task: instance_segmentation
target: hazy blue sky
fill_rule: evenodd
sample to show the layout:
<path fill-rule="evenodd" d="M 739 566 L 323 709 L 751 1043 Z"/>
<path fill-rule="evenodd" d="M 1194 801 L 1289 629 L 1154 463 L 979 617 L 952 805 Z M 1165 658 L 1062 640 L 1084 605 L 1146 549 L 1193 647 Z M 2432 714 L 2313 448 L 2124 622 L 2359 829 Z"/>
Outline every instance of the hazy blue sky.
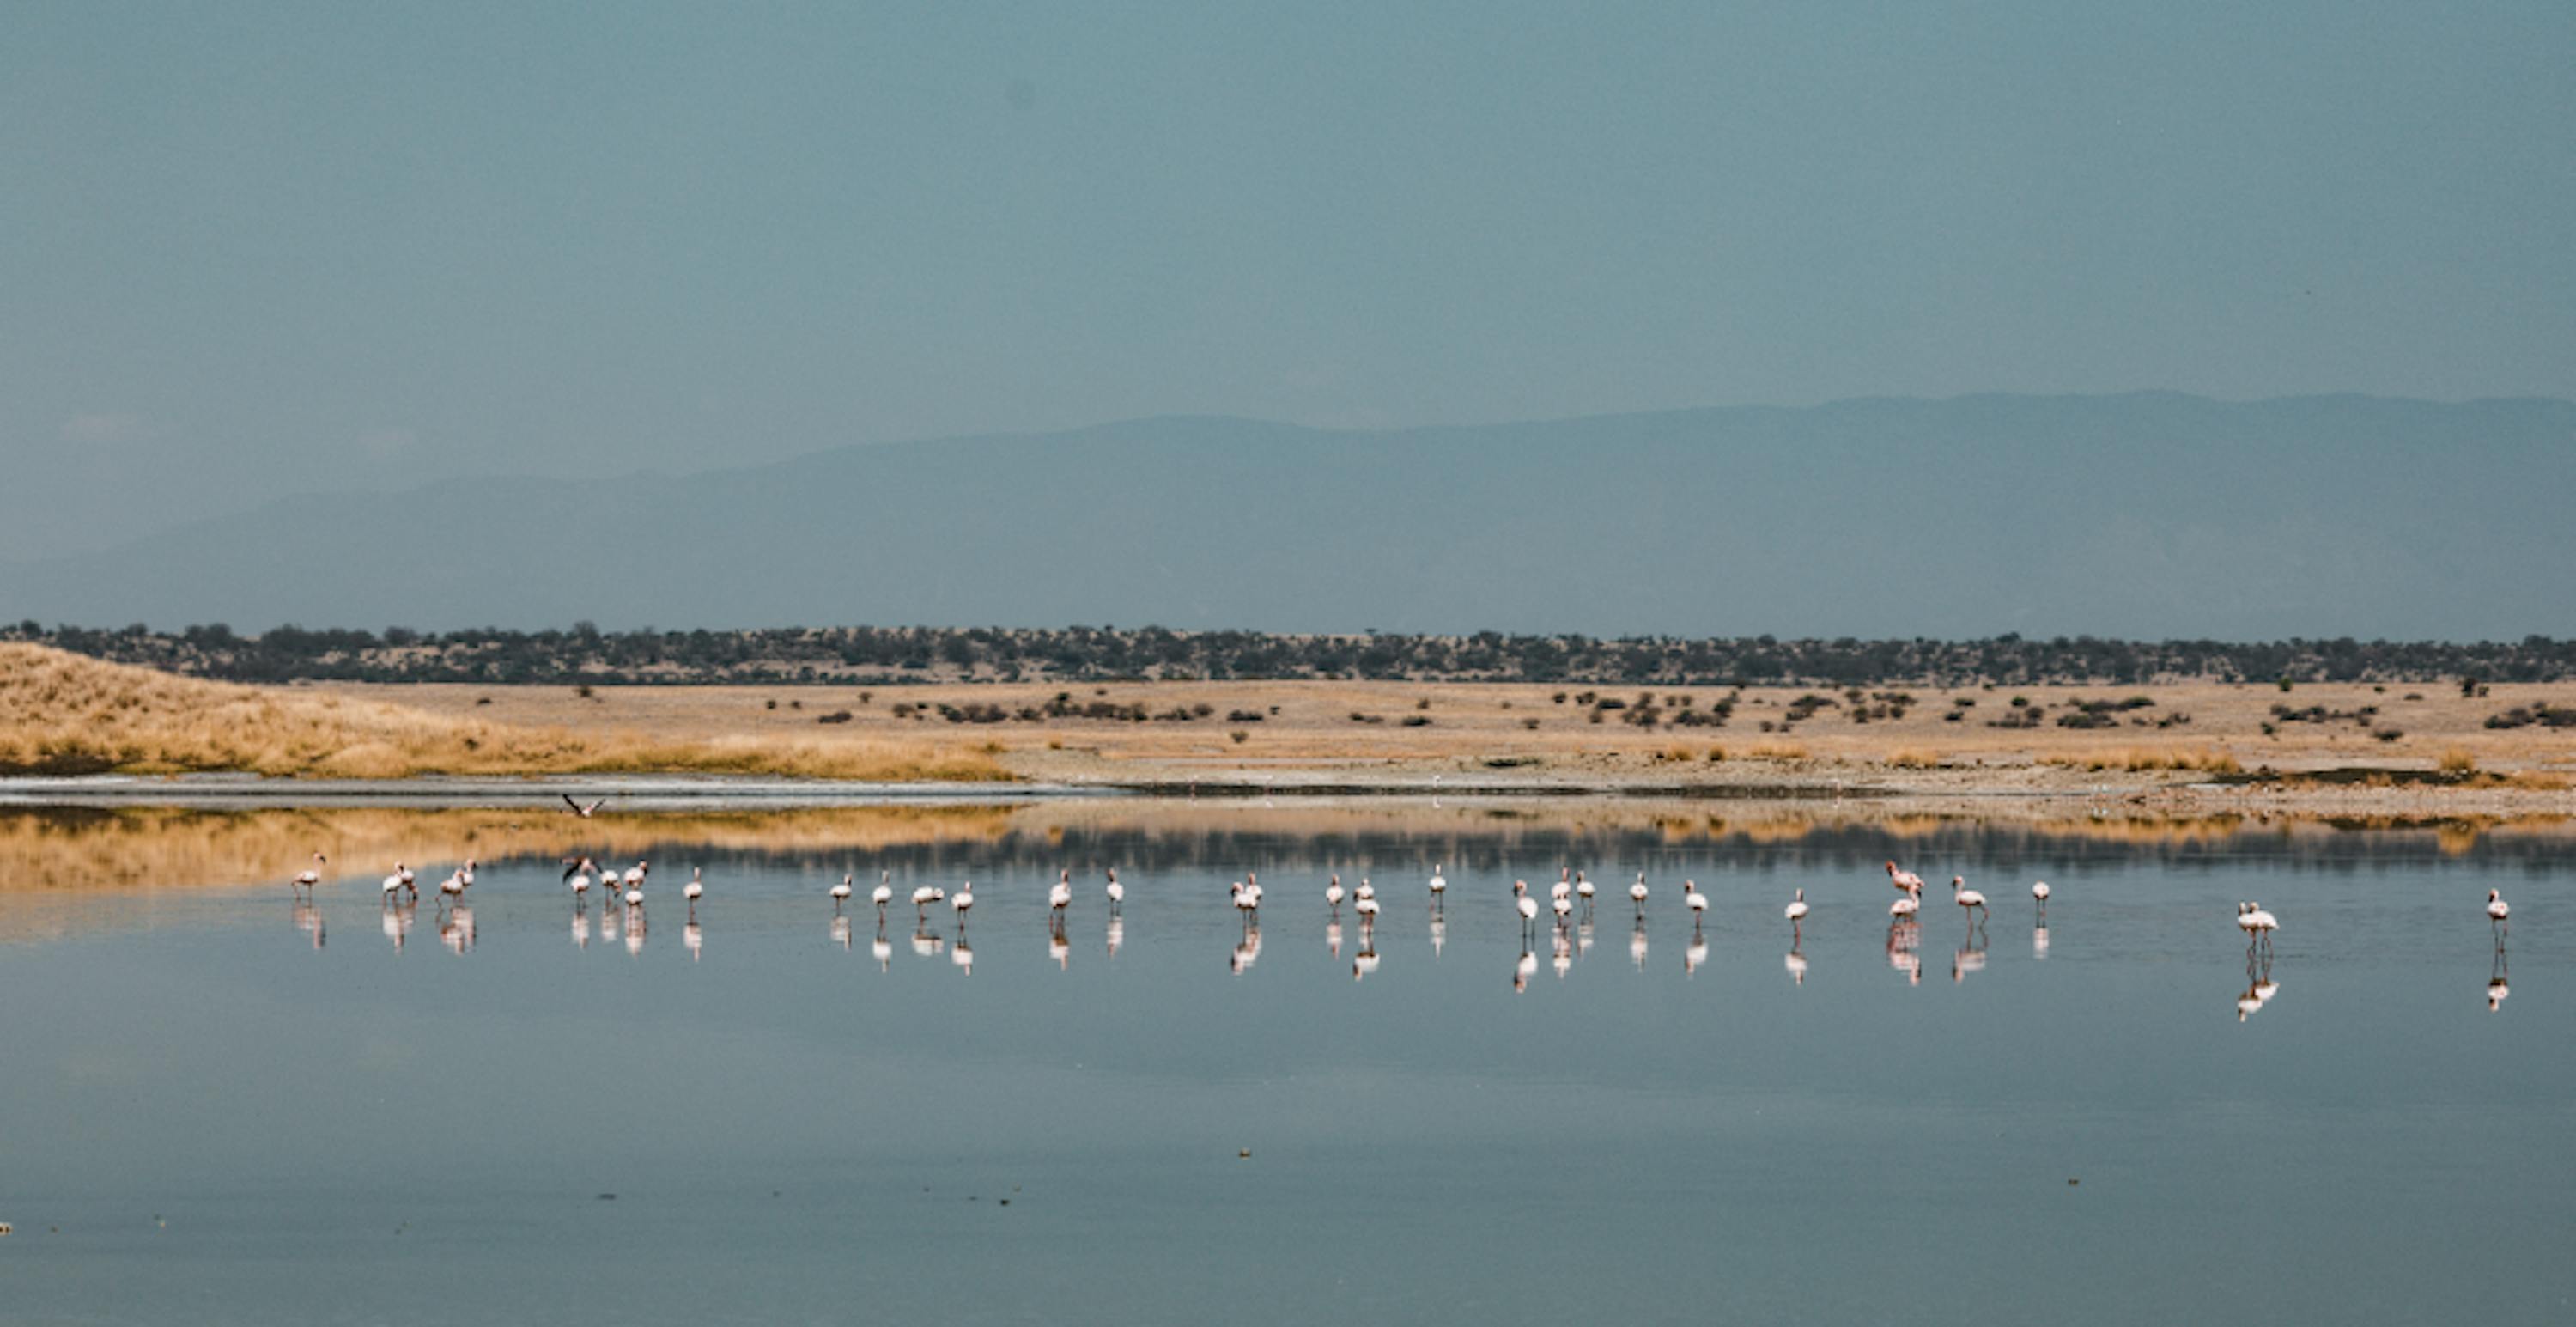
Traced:
<path fill-rule="evenodd" d="M 1430 4 L 911 6 L 14 3 L 0 29 L 0 557 L 87 546 L 186 509 L 229 510 L 283 490 L 381 487 L 454 474 L 699 467 L 848 443 L 1196 411 L 1339 425 L 1463 422 L 1854 395 L 2174 388 L 2228 397 L 2348 390 L 2453 398 L 2576 391 L 2576 4 L 2538 3 Z"/>

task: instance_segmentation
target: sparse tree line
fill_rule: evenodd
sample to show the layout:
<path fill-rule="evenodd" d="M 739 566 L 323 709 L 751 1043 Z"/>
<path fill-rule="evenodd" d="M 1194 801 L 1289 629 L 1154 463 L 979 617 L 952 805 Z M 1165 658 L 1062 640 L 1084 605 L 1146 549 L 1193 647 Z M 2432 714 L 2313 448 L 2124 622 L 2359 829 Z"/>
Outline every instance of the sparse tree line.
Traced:
<path fill-rule="evenodd" d="M 1161 680 L 1347 679 L 1681 686 L 1806 685 L 1819 687 L 2144 684 L 2162 681 L 2457 683 L 2466 694 L 2482 683 L 2564 681 L 2576 676 L 2576 642 L 2534 636 L 2515 642 L 2304 640 L 2248 642 L 2004 636 L 1969 641 L 1646 637 L 1607 639 L 1578 635 L 1308 635 L 1099 627 L 1049 629 L 849 627 L 707 631 L 602 631 L 588 623 L 547 631 L 276 628 L 251 636 L 214 623 L 172 632 L 42 625 L 29 621 L 0 629 L 0 639 L 40 642 L 90 656 L 214 679 L 269 683 L 303 680 L 512 684 L 822 684 L 888 686 L 927 681 L 1099 682 Z"/>

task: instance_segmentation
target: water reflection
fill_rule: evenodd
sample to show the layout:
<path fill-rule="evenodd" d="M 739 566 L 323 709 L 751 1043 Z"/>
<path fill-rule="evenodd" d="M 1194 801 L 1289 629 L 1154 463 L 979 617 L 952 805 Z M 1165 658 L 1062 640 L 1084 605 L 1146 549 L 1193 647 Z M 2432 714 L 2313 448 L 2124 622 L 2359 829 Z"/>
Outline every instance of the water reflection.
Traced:
<path fill-rule="evenodd" d="M 1447 923 L 1444 917 L 1435 914 L 1429 923 L 1429 938 L 1434 958 L 1438 958 L 1447 943 Z"/>
<path fill-rule="evenodd" d="M 2050 930 L 2045 924 L 2035 926 L 2032 937 L 2032 951 L 2034 959 L 2044 960 L 2048 957 L 2050 949 Z"/>
<path fill-rule="evenodd" d="M 703 931 L 700 923 L 693 918 L 685 922 L 683 932 L 683 945 L 693 962 L 701 958 L 703 943 Z"/>
<path fill-rule="evenodd" d="M 1793 984 L 1802 986 L 1808 971 L 1809 963 L 1799 947 L 1794 947 L 1784 955 L 1784 968 L 1793 980 Z"/>
<path fill-rule="evenodd" d="M 1647 924 L 1641 912 L 1635 920 L 1629 944 L 1629 953 L 1633 963 L 1640 972 L 1644 970 L 1648 954 Z"/>
<path fill-rule="evenodd" d="M 2247 1021 L 2252 1015 L 2267 1006 L 2279 991 L 2279 984 L 2272 976 L 2272 956 L 2267 950 L 2249 951 L 2246 973 L 2247 987 L 2236 999 L 2236 1010 L 2240 1023 Z"/>
<path fill-rule="evenodd" d="M 1907 914 L 1891 920 L 1885 943 L 1885 952 L 1891 968 L 1905 975 L 1909 985 L 1920 986 L 1922 966 L 1919 954 L 1920 923 Z"/>
<path fill-rule="evenodd" d="M 2508 959 L 2505 945 L 2500 942 L 2494 948 L 2490 978 L 2486 988 L 2487 1003 L 2490 1011 L 2500 1011 L 2501 1006 L 2510 993 L 2508 981 Z"/>
<path fill-rule="evenodd" d="M 836 943 L 846 951 L 853 946 L 853 930 L 849 917 L 836 915 L 830 920 L 828 933 L 832 942 Z"/>
<path fill-rule="evenodd" d="M 1700 966 L 1706 961 L 1709 953 L 1709 946 L 1703 935 L 1695 925 L 1692 937 L 1684 950 L 1684 970 L 1686 976 L 1695 975 Z"/>
<path fill-rule="evenodd" d="M 317 903 L 307 900 L 293 904 L 293 920 L 296 928 L 307 935 L 313 948 L 320 950 L 325 944 L 325 924 Z"/>
<path fill-rule="evenodd" d="M 1981 925 L 1970 928 L 1966 941 L 1954 952 L 1951 972 L 1955 984 L 1963 982 L 1968 975 L 1983 971 L 1987 962 L 1985 930 Z"/>
<path fill-rule="evenodd" d="M 1246 926 L 1238 943 L 1233 947 L 1230 963 L 1231 972 L 1239 975 L 1250 969 L 1260 956 L 1261 936 L 1257 923 Z"/>
<path fill-rule="evenodd" d="M 476 923 L 473 909 L 462 904 L 440 910 L 438 921 L 441 941 L 451 952 L 461 955 L 471 951 L 476 937 Z"/>
<path fill-rule="evenodd" d="M 1123 918 L 1114 910 L 1106 924 L 1104 936 L 1106 956 L 1111 959 L 1115 959 L 1124 942 L 1125 928 Z M 1113 909 L 1117 906 L 1113 900 Z"/>

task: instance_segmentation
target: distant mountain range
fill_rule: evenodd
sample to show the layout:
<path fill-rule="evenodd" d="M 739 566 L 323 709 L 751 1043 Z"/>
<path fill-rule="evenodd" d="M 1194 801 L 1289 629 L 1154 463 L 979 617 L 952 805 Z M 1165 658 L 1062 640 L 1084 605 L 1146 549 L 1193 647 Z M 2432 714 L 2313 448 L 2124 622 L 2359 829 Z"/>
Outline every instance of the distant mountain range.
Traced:
<path fill-rule="evenodd" d="M 2231 403 L 2145 392 L 2117 396 L 1854 400 L 1804 409 L 1730 408 L 1392 432 L 1325 431 L 1229 418 L 1158 418 L 1055 433 L 847 447 L 756 468 L 574 482 L 509 478 L 448 482 L 392 497 L 318 494 L 156 532 L 105 554 L 0 566 L 0 618 L 104 624 L 507 626 L 714 627 L 850 623 L 1038 626 L 1077 623 L 1306 631 L 1497 631 L 1870 637 L 2097 634 L 2137 638 L 2337 636 L 2464 639 L 2576 634 L 2576 403 L 2542 399 L 2446 403 L 2346 396 Z"/>

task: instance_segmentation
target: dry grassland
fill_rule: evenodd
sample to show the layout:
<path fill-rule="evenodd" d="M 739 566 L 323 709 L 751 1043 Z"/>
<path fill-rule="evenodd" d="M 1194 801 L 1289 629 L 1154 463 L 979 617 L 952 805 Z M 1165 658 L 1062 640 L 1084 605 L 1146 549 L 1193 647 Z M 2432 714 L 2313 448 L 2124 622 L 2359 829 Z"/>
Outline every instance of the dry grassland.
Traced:
<path fill-rule="evenodd" d="M 525 724 L 423 710 L 388 698 L 356 696 L 312 688 L 261 688 L 193 679 L 99 661 L 38 645 L 0 643 L 0 774 L 168 773 L 222 770 L 272 775 L 392 778 L 429 774 L 662 773 L 779 774 L 833 779 L 973 781 L 1008 777 L 979 744 L 952 734 L 823 732 L 734 732 L 676 736 L 598 722 Z"/>

